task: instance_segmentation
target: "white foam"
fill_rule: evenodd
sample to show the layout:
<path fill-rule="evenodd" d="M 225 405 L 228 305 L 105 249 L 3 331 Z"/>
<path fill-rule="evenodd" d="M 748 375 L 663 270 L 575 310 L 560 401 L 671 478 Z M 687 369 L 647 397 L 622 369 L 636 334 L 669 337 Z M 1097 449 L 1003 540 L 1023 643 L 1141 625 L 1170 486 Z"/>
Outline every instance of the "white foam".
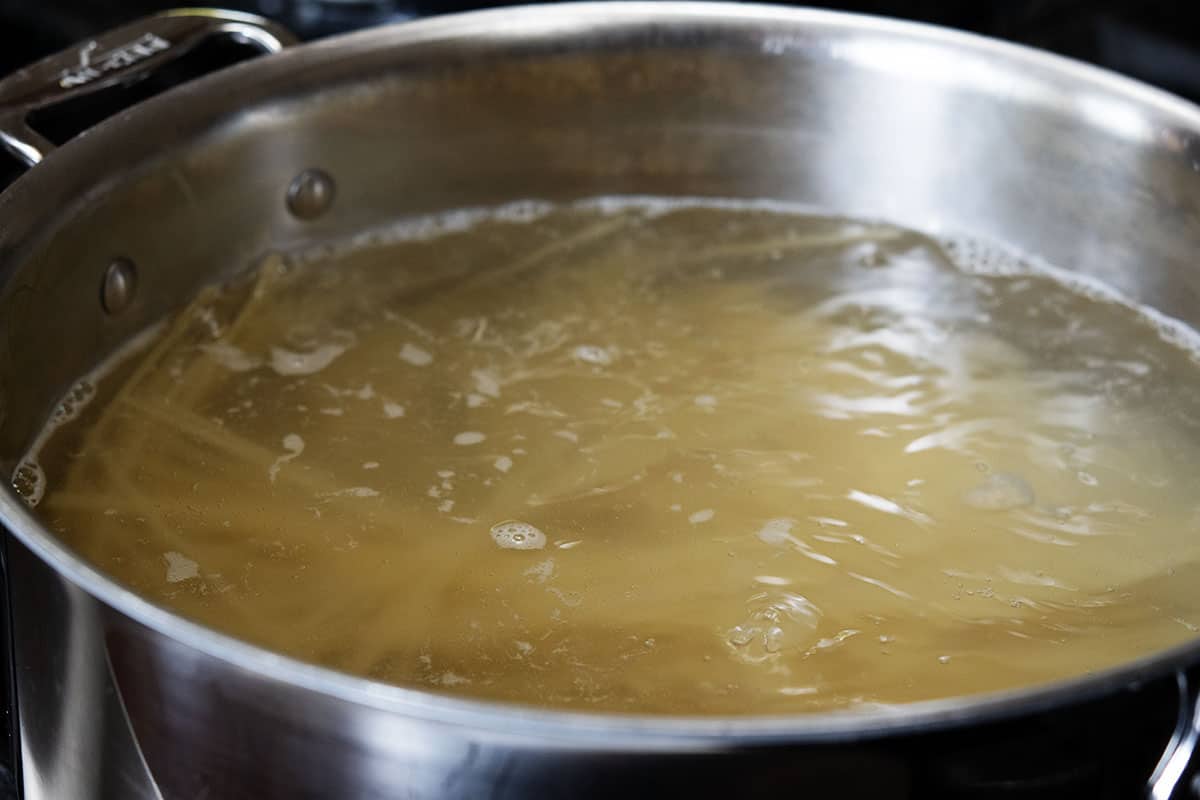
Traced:
<path fill-rule="evenodd" d="M 454 444 L 462 446 L 471 446 L 483 442 L 486 438 L 485 434 L 475 431 L 468 431 L 456 434 L 453 439 Z"/>
<path fill-rule="evenodd" d="M 321 252 L 320 258 L 329 258 L 366 247 L 406 241 L 419 241 L 467 230 L 488 220 L 525 225 L 558 209 L 592 211 L 607 215 L 636 212 L 648 219 L 696 208 L 801 215 L 841 222 L 845 220 L 823 208 L 807 204 L 760 198 L 733 198 L 694 196 L 663 197 L 640 195 L 614 195 L 589 198 L 566 204 L 555 204 L 536 198 L 526 199 L 495 207 L 474 207 L 400 221 L 386 228 L 363 233 L 341 243 L 312 248 Z M 1136 311 L 1169 343 L 1185 349 L 1200 361 L 1200 333 L 1178 320 L 1131 301 L 1101 281 L 1054 267 L 1011 248 L 974 236 L 941 235 L 937 240 L 960 269 L 971 274 L 1002 276 L 1037 274 L 1051 277 L 1066 287 L 1087 297 L 1121 304 Z M 860 217 L 855 220 L 861 226 L 887 223 L 881 220 Z M 297 260 L 315 260 L 301 253 Z"/>
<path fill-rule="evenodd" d="M 426 366 L 432 363 L 434 359 L 433 355 L 426 350 L 416 345 L 406 342 L 403 346 L 399 354 L 400 359 L 412 365 L 421 367 Z"/>
<path fill-rule="evenodd" d="M 315 374 L 329 366 L 332 362 L 346 351 L 346 346 L 333 343 L 326 343 L 309 352 L 298 352 L 276 347 L 271 348 L 271 368 L 280 376 L 299 376 Z"/>
<path fill-rule="evenodd" d="M 263 365 L 263 359 L 248 354 L 233 344 L 223 341 L 219 341 L 211 343 L 200 345 L 199 349 L 206 355 L 228 370 L 240 373 L 255 369 Z"/>
<path fill-rule="evenodd" d="M 497 545 L 504 549 L 525 550 L 541 549 L 545 547 L 546 537 L 543 532 L 531 524 L 515 520 L 507 520 L 493 526 L 490 530 L 491 537 Z"/>
<path fill-rule="evenodd" d="M 692 524 L 702 524 L 712 520 L 715 516 L 715 510 L 708 508 L 691 513 L 688 517 L 688 521 Z"/>
<path fill-rule="evenodd" d="M 783 544 L 795 540 L 791 533 L 796 522 L 790 518 L 769 519 L 756 534 L 761 541 L 770 544 Z"/>
<path fill-rule="evenodd" d="M 472 682 L 469 678 L 457 674 L 451 671 L 447 671 L 440 676 L 438 681 L 442 686 L 447 687 L 469 684 Z"/>
<path fill-rule="evenodd" d="M 611 353 L 605 348 L 594 345 L 580 345 L 575 348 L 573 352 L 573 357 L 578 360 L 595 365 L 603 366 L 611 364 L 613 359 Z"/>
<path fill-rule="evenodd" d="M 14 472 L 11 482 L 18 494 L 30 507 L 36 507 L 44 496 L 46 485 L 46 479 L 45 472 L 36 458 L 28 458 L 20 463 Z"/>
<path fill-rule="evenodd" d="M 139 352 L 149 347 L 158 337 L 167 323 L 160 322 L 143 330 L 117 349 L 109 358 L 84 376 L 66 392 L 51 414 L 46 423 L 33 441 L 26 455 L 19 463 L 10 479 L 11 483 L 26 503 L 32 507 L 36 506 L 43 498 L 47 482 L 45 473 L 40 463 L 40 454 L 47 441 L 64 425 L 74 419 L 96 396 L 96 389 L 107 375 Z"/>
<path fill-rule="evenodd" d="M 163 554 L 167 564 L 166 579 L 167 583 L 176 583 L 196 578 L 199 574 L 199 567 L 198 563 L 175 551 L 170 551 Z"/>
<path fill-rule="evenodd" d="M 497 399 L 500 395 L 501 386 L 499 380 L 493 373 L 483 370 L 473 370 L 471 374 L 475 384 L 475 391 L 480 394 Z"/>
<path fill-rule="evenodd" d="M 494 468 L 503 473 L 507 473 L 513 465 L 513 462 L 511 458 L 507 456 L 501 456 L 496 458 L 493 464 Z"/>
<path fill-rule="evenodd" d="M 268 475 L 270 482 L 274 483 L 282 466 L 302 454 L 305 447 L 305 442 L 298 434 L 290 433 L 283 437 L 282 445 L 287 454 L 277 457 L 268 468 Z"/>
<path fill-rule="evenodd" d="M 90 402 L 96 394 L 95 384 L 86 377 L 73 385 L 64 395 L 57 405 L 52 413 L 50 422 L 54 425 L 62 425 L 75 419 Z"/>
<path fill-rule="evenodd" d="M 323 494 L 322 497 L 348 497 L 365 498 L 376 497 L 380 495 L 379 491 L 369 487 L 361 486 L 357 486 Z"/>
<path fill-rule="evenodd" d="M 296 254 L 292 260 L 301 262 L 329 258 L 370 247 L 408 241 L 421 241 L 467 230 L 483 222 L 492 221 L 525 225 L 559 209 L 597 212 L 607 215 L 635 212 L 648 219 L 691 209 L 708 209 L 763 212 L 806 216 L 844 223 L 844 219 L 826 209 L 808 204 L 769 199 L 692 196 L 665 197 L 641 195 L 614 195 L 589 198 L 565 204 L 556 204 L 537 198 L 525 199 L 494 207 L 473 207 L 399 221 L 385 228 L 364 232 L 334 245 L 324 244 Z M 1052 277 L 1064 286 L 1088 297 L 1119 303 L 1136 311 L 1155 327 L 1164 341 L 1187 350 L 1200 361 L 1200 333 L 1180 321 L 1129 300 L 1102 282 L 1054 267 L 1007 247 L 973 236 L 940 235 L 937 240 L 960 269 L 971 274 L 1002 276 L 1038 274 Z M 855 221 L 861 226 L 887 223 L 882 220 L 858 217 Z"/>
<path fill-rule="evenodd" d="M 399 418 L 405 416 L 405 408 L 403 405 L 389 401 L 388 401 L 383 403 L 383 409 L 385 417 L 389 419 Z"/>
<path fill-rule="evenodd" d="M 530 200 L 524 200 L 511 203 L 500 207 L 494 212 L 493 217 L 498 220 L 516 223 L 527 223 L 535 221 L 549 214 L 556 208 L 555 204 L 544 201 Z"/>
<path fill-rule="evenodd" d="M 564 204 L 532 198 L 515 201 L 500 206 L 471 207 L 400 220 L 383 227 L 362 232 L 339 242 L 321 244 L 289 254 L 289 261 L 298 264 L 327 260 L 364 249 L 408 242 L 426 241 L 451 234 L 464 232 L 485 222 L 501 222 L 509 224 L 527 224 L 560 209 L 598 212 L 607 216 L 634 211 L 649 219 L 678 211 L 699 208 L 735 210 L 753 210 L 797 214 L 841 220 L 827 211 L 813 205 L 765 199 L 684 196 L 668 198 L 644 195 L 598 196 Z"/>
<path fill-rule="evenodd" d="M 1133 301 L 1111 286 L 1093 277 L 1057 267 L 1040 258 L 1019 251 L 1012 247 L 974 236 L 943 236 L 937 240 L 958 269 L 968 274 L 990 277 L 1009 277 L 1025 275 L 1049 278 L 1062 287 L 1088 300 L 1117 305 L 1133 312 L 1166 343 L 1185 351 L 1193 360 L 1200 361 L 1200 332 L 1191 326 L 1152 307 Z"/>

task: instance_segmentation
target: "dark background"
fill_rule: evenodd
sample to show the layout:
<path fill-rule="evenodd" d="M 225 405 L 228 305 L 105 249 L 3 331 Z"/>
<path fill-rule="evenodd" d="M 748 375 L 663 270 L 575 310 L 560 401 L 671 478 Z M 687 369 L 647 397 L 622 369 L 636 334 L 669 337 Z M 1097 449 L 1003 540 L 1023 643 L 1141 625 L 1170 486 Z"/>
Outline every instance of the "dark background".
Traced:
<path fill-rule="evenodd" d="M 1104 0 L 1095 3 L 1078 0 L 860 0 L 848 2 L 815 2 L 808 5 L 911 19 L 968 30 L 1039 47 L 1105 66 L 1200 101 L 1200 0 Z M 0 75 L 93 34 L 143 14 L 175 6 L 206 4 L 260 13 L 287 24 L 305 40 L 380 23 L 507 3 L 448 0 L 425 2 L 413 0 L 202 0 L 0 0 Z"/>

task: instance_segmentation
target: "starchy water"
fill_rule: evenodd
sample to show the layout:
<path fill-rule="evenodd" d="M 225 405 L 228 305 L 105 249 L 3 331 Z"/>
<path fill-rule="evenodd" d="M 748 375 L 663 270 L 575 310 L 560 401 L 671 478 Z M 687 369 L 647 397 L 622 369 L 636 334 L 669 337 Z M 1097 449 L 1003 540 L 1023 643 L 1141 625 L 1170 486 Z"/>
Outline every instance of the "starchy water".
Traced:
<path fill-rule="evenodd" d="M 528 204 L 413 221 L 328 249 L 270 257 L 241 281 L 208 290 L 132 352 L 81 381 L 13 481 L 51 527 L 84 557 L 154 602 L 240 638 L 337 670 L 437 692 L 561 708 L 676 714 L 774 714 L 870 707 L 1039 684 L 1102 669 L 1193 638 L 1200 623 L 1200 492 L 1200 375 L 1188 332 L 1101 290 L 965 240 L 941 242 L 881 223 L 824 217 L 766 204 L 613 199 L 559 206 Z"/>

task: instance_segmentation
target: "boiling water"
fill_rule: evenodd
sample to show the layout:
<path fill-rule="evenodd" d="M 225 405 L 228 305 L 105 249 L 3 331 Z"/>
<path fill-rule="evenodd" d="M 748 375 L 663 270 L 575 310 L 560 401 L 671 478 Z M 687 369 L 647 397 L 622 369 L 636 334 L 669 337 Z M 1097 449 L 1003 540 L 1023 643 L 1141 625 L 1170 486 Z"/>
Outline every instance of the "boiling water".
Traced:
<path fill-rule="evenodd" d="M 47 523 L 82 555 L 146 597 L 232 635 L 335 669 L 437 691 L 557 707 L 685 714 L 763 714 L 890 704 L 1035 684 L 1109 666 L 1193 638 L 1200 622 L 1200 501 L 1193 472 L 1200 461 L 1200 382 L 1193 354 L 1153 318 L 1093 288 L 1068 286 L 1048 273 L 880 224 L 814 217 L 755 205 L 604 201 L 564 207 L 523 206 L 421 221 L 340 248 L 267 260 L 251 278 L 203 294 L 141 350 L 79 385 L 16 480 Z"/>

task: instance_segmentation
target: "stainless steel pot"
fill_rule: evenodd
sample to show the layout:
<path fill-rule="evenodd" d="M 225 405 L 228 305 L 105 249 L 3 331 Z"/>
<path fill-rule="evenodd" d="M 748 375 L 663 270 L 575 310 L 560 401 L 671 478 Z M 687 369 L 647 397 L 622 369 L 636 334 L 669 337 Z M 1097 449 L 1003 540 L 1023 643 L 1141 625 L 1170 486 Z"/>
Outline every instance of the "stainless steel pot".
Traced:
<path fill-rule="evenodd" d="M 233 35 L 278 51 L 287 35 L 254 18 L 197 11 L 146 20 L 12 76 L 0 85 L 0 143 L 34 167 L 0 196 L 0 468 L 10 473 L 65 387 L 133 334 L 181 305 L 198 287 L 245 266 L 267 251 L 339 236 L 406 215 L 527 198 L 565 199 L 598 194 L 712 195 L 779 198 L 924 229 L 965 232 L 1003 242 L 1097 279 L 1185 321 L 1200 324 L 1200 109 L 1136 83 L 1052 56 L 938 29 L 861 17 L 743 5 L 645 3 L 551 6 L 483 12 L 377 29 L 280 52 L 189 83 L 119 114 L 56 150 L 25 124 L 30 110 L 147 72 L 207 35 Z M 27 798 L 268 798 L 599 797 L 687 792 L 695 796 L 965 796 L 1009 787 L 1061 798 L 1080 784 L 1162 798 L 1197 796 L 1192 755 L 1200 730 L 1196 693 L 1200 642 L 1067 683 L 1027 691 L 918 704 L 898 710 L 750 719 L 676 719 L 553 712 L 452 699 L 370 682 L 295 662 L 202 628 L 140 599 L 76 559 L 7 487 L 0 494 L 0 520 L 9 532 L 7 563 L 23 788 Z M 1116 762 L 1132 764 L 1135 778 L 1114 771 Z"/>

